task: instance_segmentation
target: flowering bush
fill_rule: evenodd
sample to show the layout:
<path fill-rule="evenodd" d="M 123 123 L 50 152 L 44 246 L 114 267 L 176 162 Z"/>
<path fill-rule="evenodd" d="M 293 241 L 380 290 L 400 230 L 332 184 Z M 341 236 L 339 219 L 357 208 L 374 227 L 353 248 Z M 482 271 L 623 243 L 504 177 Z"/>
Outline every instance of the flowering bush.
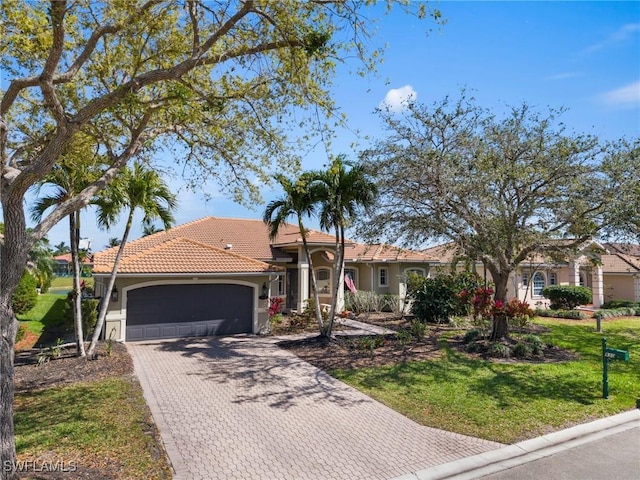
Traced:
<path fill-rule="evenodd" d="M 283 299 L 280 297 L 274 297 L 270 299 L 269 312 L 269 318 L 271 319 L 277 315 L 281 314 L 282 309 Z"/>
<path fill-rule="evenodd" d="M 530 309 L 529 304 L 514 298 L 507 302 L 493 299 L 494 291 L 492 287 L 480 287 L 474 290 L 463 290 L 458 293 L 457 297 L 462 302 L 470 302 L 472 306 L 474 318 L 481 323 L 484 320 L 493 319 L 500 316 L 504 316 L 510 321 L 518 326 L 524 326 L 534 316 L 534 312 Z"/>

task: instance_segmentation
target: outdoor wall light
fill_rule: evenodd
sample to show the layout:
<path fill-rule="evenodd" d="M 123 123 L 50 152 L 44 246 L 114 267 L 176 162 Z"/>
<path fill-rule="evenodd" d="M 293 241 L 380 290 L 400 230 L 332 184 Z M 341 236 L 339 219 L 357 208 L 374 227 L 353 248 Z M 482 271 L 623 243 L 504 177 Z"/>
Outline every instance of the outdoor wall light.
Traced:
<path fill-rule="evenodd" d="M 119 297 L 119 293 L 115 285 L 111 293 L 111 301 L 116 302 L 117 302 Z"/>
<path fill-rule="evenodd" d="M 264 282 L 261 290 L 262 294 L 260 297 L 260 299 L 264 299 L 268 298 L 268 288 L 266 282 Z"/>

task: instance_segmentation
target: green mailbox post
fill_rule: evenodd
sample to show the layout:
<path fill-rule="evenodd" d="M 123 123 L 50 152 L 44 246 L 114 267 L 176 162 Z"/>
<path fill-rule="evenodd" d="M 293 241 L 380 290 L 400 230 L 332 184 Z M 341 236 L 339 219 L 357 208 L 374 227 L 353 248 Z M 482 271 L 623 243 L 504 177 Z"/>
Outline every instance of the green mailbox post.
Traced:
<path fill-rule="evenodd" d="M 629 361 L 629 352 L 625 350 L 615 349 L 607 347 L 607 343 L 606 338 L 602 338 L 603 362 L 603 398 L 608 399 L 609 397 L 608 372 L 608 365 L 610 361 L 616 360 Z"/>

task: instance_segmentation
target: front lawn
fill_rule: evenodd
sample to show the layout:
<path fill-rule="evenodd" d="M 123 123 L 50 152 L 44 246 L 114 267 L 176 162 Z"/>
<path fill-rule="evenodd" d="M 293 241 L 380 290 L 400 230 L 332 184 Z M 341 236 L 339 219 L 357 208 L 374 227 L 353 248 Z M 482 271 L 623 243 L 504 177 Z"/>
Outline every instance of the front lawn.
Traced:
<path fill-rule="evenodd" d="M 575 351 L 580 357 L 575 361 L 552 363 L 523 363 L 490 361 L 470 357 L 444 345 L 442 358 L 425 361 L 399 363 L 395 365 L 348 370 L 332 370 L 331 374 L 405 415 L 424 425 L 505 443 L 512 443 L 634 408 L 640 396 L 640 318 L 608 321 L 605 326 L 609 347 L 630 350 L 630 363 L 614 362 L 609 367 L 610 399 L 602 399 L 602 377 L 601 334 L 594 333 L 594 322 L 576 322 L 545 319 L 537 322 L 549 328 L 549 332 L 541 334 L 543 341 Z"/>

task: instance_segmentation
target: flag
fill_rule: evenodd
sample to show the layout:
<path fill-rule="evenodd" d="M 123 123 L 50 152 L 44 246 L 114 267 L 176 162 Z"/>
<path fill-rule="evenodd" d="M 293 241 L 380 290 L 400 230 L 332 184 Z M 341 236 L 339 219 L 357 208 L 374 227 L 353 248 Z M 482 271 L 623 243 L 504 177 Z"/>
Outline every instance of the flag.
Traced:
<path fill-rule="evenodd" d="M 349 274 L 345 274 L 344 280 L 347 287 L 351 293 L 357 293 L 357 290 L 353 281 Z"/>

